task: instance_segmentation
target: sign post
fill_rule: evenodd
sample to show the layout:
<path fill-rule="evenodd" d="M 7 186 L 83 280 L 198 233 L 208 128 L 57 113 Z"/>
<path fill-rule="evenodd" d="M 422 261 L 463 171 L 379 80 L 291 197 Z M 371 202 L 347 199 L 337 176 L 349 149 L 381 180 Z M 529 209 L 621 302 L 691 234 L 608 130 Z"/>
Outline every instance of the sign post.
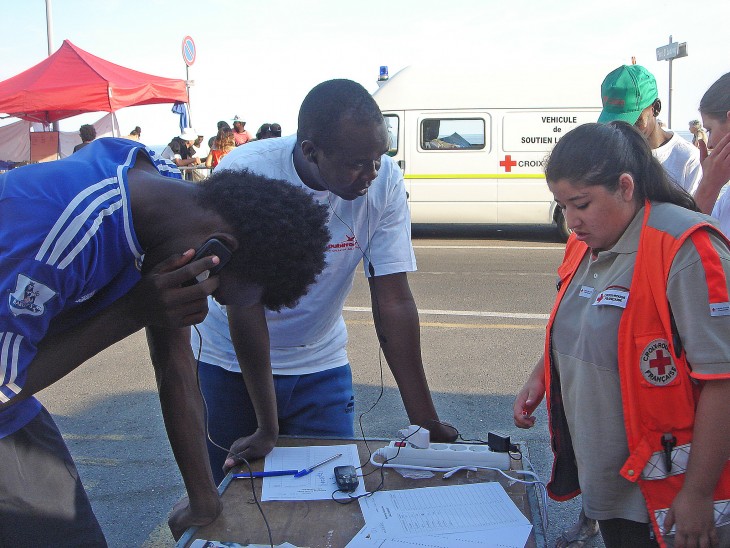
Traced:
<path fill-rule="evenodd" d="M 672 128 L 671 117 L 672 94 L 673 90 L 672 83 L 672 61 L 677 58 L 685 57 L 688 55 L 686 42 L 680 43 L 672 42 L 672 36 L 670 35 L 668 44 L 657 48 L 656 51 L 657 60 L 660 61 L 665 60 L 669 61 L 669 85 L 668 108 L 668 112 L 667 127 Z"/>
<path fill-rule="evenodd" d="M 182 42 L 182 53 L 183 59 L 186 65 L 186 87 L 188 99 L 188 122 L 190 127 L 192 127 L 192 120 L 190 104 L 190 88 L 195 82 L 189 79 L 189 69 L 195 61 L 196 57 L 196 46 L 191 36 L 185 36 Z"/>

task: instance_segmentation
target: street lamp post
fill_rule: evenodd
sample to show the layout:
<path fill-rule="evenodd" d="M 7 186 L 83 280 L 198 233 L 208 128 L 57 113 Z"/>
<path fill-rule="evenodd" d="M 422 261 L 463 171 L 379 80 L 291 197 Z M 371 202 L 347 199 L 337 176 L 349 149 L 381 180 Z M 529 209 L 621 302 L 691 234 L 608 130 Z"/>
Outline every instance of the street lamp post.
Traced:
<path fill-rule="evenodd" d="M 669 44 L 656 48 L 657 61 L 665 60 L 669 60 L 669 84 L 668 107 L 668 112 L 667 127 L 671 128 L 672 96 L 673 91 L 672 82 L 672 61 L 677 58 L 685 57 L 688 55 L 686 42 L 681 43 L 673 42 L 672 39 L 672 35 L 669 35 Z"/>
<path fill-rule="evenodd" d="M 52 13 L 52 9 L 51 0 L 45 0 L 46 8 L 47 30 L 47 44 L 48 56 L 51 56 L 53 52 L 53 36 Z M 59 122 L 57 121 L 52 123 L 53 131 L 59 132 Z"/>

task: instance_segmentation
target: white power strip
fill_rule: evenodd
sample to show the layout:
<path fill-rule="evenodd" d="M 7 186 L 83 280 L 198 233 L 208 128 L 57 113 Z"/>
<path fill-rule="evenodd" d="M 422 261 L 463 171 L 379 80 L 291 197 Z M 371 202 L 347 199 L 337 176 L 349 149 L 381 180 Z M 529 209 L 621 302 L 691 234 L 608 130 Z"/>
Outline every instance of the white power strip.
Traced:
<path fill-rule="evenodd" d="M 397 464 L 441 468 L 464 466 L 475 466 L 490 467 L 505 470 L 510 470 L 510 457 L 508 453 L 499 453 L 491 451 L 487 445 L 432 443 L 426 448 L 416 448 L 405 442 L 398 442 L 392 441 L 389 445 L 377 450 L 376 454 L 388 460 L 387 464 L 397 466 Z M 407 444 L 401 448 L 396 445 L 403 443 Z"/>

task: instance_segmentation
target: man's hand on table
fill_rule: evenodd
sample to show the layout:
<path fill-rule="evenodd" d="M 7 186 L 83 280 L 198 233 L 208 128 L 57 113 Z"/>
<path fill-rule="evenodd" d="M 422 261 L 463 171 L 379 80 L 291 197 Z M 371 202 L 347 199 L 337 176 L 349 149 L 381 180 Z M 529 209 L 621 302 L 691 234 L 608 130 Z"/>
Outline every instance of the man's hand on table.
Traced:
<path fill-rule="evenodd" d="M 252 435 L 238 439 L 231 446 L 230 451 L 223 468 L 226 473 L 232 468 L 239 465 L 244 464 L 244 459 L 250 462 L 263 457 L 270 453 L 274 447 L 278 438 L 278 432 L 272 432 L 258 428 Z"/>

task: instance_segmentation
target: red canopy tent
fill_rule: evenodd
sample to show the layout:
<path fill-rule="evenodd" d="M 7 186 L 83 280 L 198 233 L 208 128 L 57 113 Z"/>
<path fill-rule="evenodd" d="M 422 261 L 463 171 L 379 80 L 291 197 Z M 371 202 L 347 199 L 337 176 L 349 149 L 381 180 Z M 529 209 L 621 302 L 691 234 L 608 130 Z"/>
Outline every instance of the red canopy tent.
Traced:
<path fill-rule="evenodd" d="M 40 63 L 21 73 L 0 83 L 0 112 L 25 120 L 49 124 L 53 122 L 87 112 L 113 112 L 121 108 L 130 106 L 161 103 L 188 102 L 186 81 L 159 77 L 129 69 L 97 57 L 75 46 L 66 39 L 59 50 Z"/>

